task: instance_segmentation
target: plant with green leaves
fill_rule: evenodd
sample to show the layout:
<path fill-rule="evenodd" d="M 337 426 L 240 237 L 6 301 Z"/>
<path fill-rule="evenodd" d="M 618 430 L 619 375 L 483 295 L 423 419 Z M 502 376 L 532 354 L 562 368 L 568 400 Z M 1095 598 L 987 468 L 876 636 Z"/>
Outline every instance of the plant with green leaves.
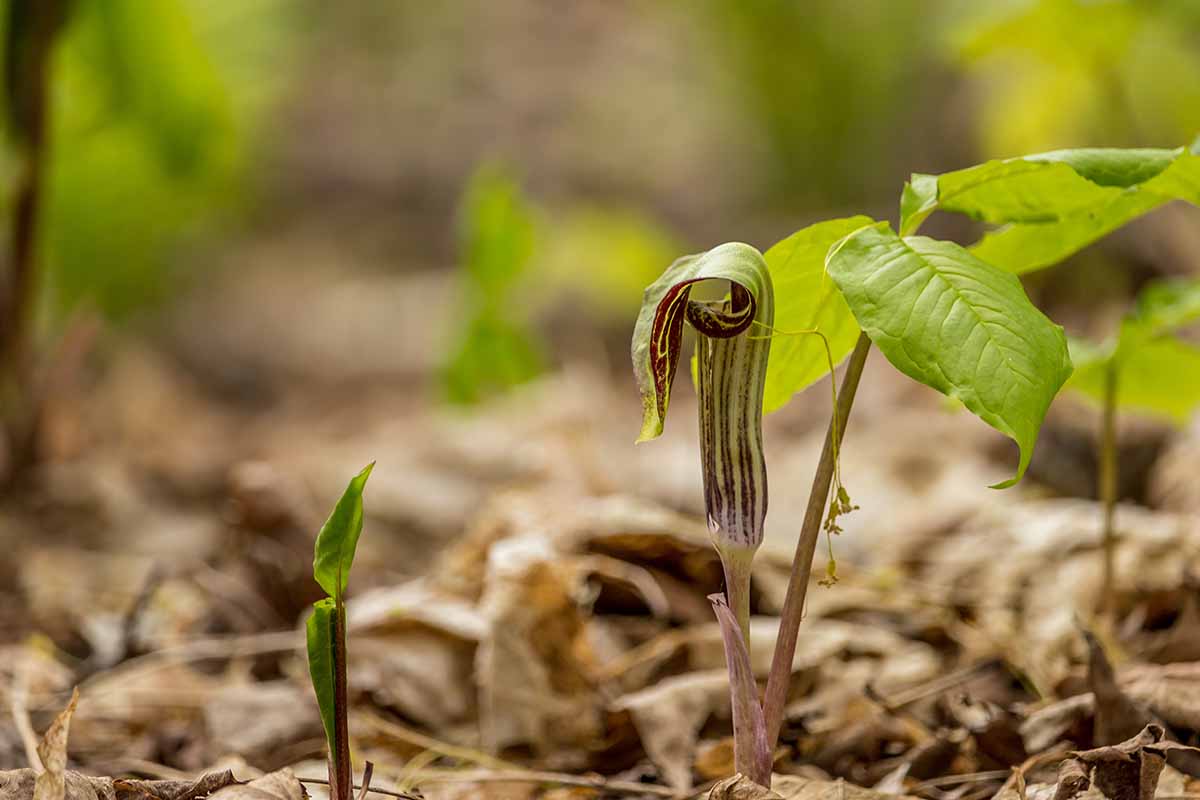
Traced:
<path fill-rule="evenodd" d="M 697 332 L 694 378 L 699 398 L 701 456 L 709 529 L 726 575 L 726 597 L 711 597 L 724 634 L 734 711 L 736 768 L 755 782 L 770 785 L 770 754 L 778 737 L 813 558 L 820 531 L 838 532 L 838 517 L 854 508 L 839 475 L 839 450 L 865 362 L 873 343 L 900 372 L 952 398 L 1016 443 L 1019 453 L 1014 475 L 994 488 L 1012 487 L 1024 475 L 1049 404 L 1073 372 L 1066 337 L 1027 297 L 1016 275 L 1056 263 L 1128 221 L 1175 198 L 1197 202 L 1200 159 L 1194 147 L 1169 150 L 1072 150 L 992 162 L 942 175 L 915 175 L 901 195 L 899 235 L 886 223 L 860 217 L 826 221 L 804 228 L 761 254 L 748 244 L 728 244 L 678 260 L 646 291 L 631 346 L 634 368 L 644 407 L 641 442 L 661 434 L 686 322 Z M 762 456 L 761 412 L 775 410 L 849 356 L 840 389 L 834 391 L 831 418 L 798 540 L 763 702 L 747 669 L 750 563 L 762 538 L 767 498 L 767 471 Z M 961 213 L 998 225 L 971 248 L 915 235 L 922 222 L 937 210 Z M 714 280 L 729 287 L 722 300 L 692 299 L 697 283 Z"/>
<path fill-rule="evenodd" d="M 313 576 L 327 596 L 316 603 L 306 625 L 307 651 L 310 674 L 329 748 L 328 763 L 331 800 L 349 800 L 353 786 L 348 731 L 348 700 L 345 595 L 349 573 L 363 526 L 363 490 L 374 465 L 373 461 L 352 479 L 317 536 L 314 557 Z M 365 767 L 362 790 L 363 797 L 369 784 L 372 767 L 369 761 Z"/>
<path fill-rule="evenodd" d="M 1066 386 L 1102 404 L 1097 484 L 1103 509 L 1102 547 L 1103 551 L 1103 586 L 1100 608 L 1110 608 L 1114 598 L 1116 529 L 1115 514 L 1119 481 L 1116 438 L 1117 410 L 1124 408 L 1160 417 L 1181 425 L 1200 405 L 1200 348 L 1176 336 L 1182 328 L 1200 320 L 1200 280 L 1173 280 L 1150 283 L 1139 295 L 1131 311 L 1123 319 L 1116 334 L 1099 344 L 1073 338 L 1070 343 L 1076 371 Z"/>

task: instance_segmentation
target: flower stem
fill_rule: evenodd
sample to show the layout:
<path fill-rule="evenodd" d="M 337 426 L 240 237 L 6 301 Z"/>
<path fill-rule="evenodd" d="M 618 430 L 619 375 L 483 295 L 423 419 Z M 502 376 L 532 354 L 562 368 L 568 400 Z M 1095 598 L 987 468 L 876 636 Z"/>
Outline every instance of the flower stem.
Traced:
<path fill-rule="evenodd" d="M 843 378 L 813 483 L 789 578 L 764 704 L 767 739 L 773 749 L 779 734 L 791 676 L 791 670 L 814 554 L 835 469 L 836 458 L 871 344 L 869 337 L 861 332 Z"/>
<path fill-rule="evenodd" d="M 719 547 L 718 550 L 725 577 L 727 601 L 735 616 L 748 653 L 750 648 L 750 593 L 751 571 L 754 550 L 735 547 Z"/>

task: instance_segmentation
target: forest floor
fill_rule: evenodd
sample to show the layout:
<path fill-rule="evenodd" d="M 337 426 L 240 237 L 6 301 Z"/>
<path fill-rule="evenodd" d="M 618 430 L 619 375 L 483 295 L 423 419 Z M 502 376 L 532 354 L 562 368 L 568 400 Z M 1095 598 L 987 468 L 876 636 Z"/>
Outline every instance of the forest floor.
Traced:
<path fill-rule="evenodd" d="M 69 737 L 56 733 L 40 759 L 67 753 L 68 797 L 301 797 L 295 778 L 324 779 L 324 738 L 304 664 L 302 620 L 320 592 L 311 577 L 313 537 L 347 479 L 371 459 L 379 462 L 365 493 L 366 524 L 351 585 L 349 719 L 357 768 L 371 761 L 376 789 L 428 798 L 694 797 L 733 771 L 728 698 L 721 638 L 705 596 L 722 587 L 703 521 L 697 447 L 687 386 L 681 383 L 666 436 L 633 447 L 640 405 L 610 343 L 594 341 L 594 356 L 472 412 L 446 409 L 428 387 L 442 323 L 396 312 L 420 300 L 428 308 L 453 308 L 443 280 L 421 274 L 335 277 L 317 270 L 231 272 L 223 282 L 191 298 L 153 340 L 110 336 L 54 401 L 45 433 L 48 460 L 0 507 L 0 798 L 29 796 L 33 749 L 78 686 Z M 1120 532 L 1112 615 L 1100 618 L 1100 510 L 1089 494 L 1094 413 L 1065 401 L 1055 408 L 1030 477 L 1019 489 L 988 490 L 1016 459 L 989 429 L 871 358 L 844 446 L 842 474 L 860 506 L 833 543 L 839 580 L 811 588 L 776 766 L 777 790 L 787 798 L 1194 797 L 1200 786 L 1190 752 L 1168 752 L 1155 728 L 1123 750 L 1070 758 L 1067 754 L 1125 740 L 1154 723 L 1183 744 L 1200 737 L 1200 433 L 1136 424 L 1123 431 Z M 767 423 L 771 508 L 766 542 L 755 564 L 751 660 L 764 678 L 797 530 L 821 439 L 829 395 L 817 386 Z M 1100 775 L 1101 766 L 1123 764 L 1116 783 Z"/>

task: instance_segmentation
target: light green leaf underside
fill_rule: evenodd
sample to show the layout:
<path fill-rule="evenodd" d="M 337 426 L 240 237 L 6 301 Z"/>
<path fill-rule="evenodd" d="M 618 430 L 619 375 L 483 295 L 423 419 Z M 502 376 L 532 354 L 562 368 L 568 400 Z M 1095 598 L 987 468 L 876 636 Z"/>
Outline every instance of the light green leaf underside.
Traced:
<path fill-rule="evenodd" d="M 979 257 L 1010 272 L 1023 273 L 1054 264 L 1129 221 L 1175 198 L 1200 205 L 1200 157 L 1186 149 L 1096 149 L 1058 151 L 987 163 L 938 176 L 914 175 L 901 198 L 901 231 L 910 233 L 934 210 L 951 211 L 1003 227 L 988 233 L 971 250 Z"/>
<path fill-rule="evenodd" d="M 1184 424 L 1200 403 L 1200 349 L 1172 338 L 1163 338 L 1143 342 L 1121 361 L 1118 383 L 1118 406 L 1165 418 L 1177 424 Z M 1103 403 L 1106 362 L 1101 359 L 1080 365 L 1067 386 L 1099 403 Z"/>
<path fill-rule="evenodd" d="M 896 368 L 914 379 L 962 402 L 970 411 L 1018 443 L 1021 456 L 1015 476 L 996 488 L 1010 486 L 1022 477 L 1028 465 L 1041 423 L 1053 398 L 1072 371 L 1064 333 L 1031 304 L 1016 277 L 977 259 L 959 245 L 920 237 L 900 238 L 883 222 L 851 234 L 830 252 L 828 269 L 863 329 Z"/>
<path fill-rule="evenodd" d="M 869 217 L 857 216 L 851 218 L 831 220 L 809 226 L 776 243 L 764 254 L 776 291 L 775 326 L 780 333 L 774 336 L 768 366 L 764 399 L 764 411 L 771 412 L 783 407 L 795 395 L 828 373 L 829 367 L 825 348 L 819 337 L 795 332 L 817 328 L 827 337 L 835 365 L 843 360 L 853 348 L 859 333 L 858 325 L 836 285 L 825 272 L 825 258 L 831 246 L 844 236 L 873 222 Z"/>
<path fill-rule="evenodd" d="M 363 524 L 362 492 L 373 467 L 373 461 L 350 481 L 345 491 L 316 538 L 313 572 L 314 578 L 329 597 L 338 598 L 342 596 L 346 588 L 348 577 Z"/>
<path fill-rule="evenodd" d="M 306 623 L 306 635 L 309 670 L 321 717 L 331 751 L 335 748 L 334 700 L 335 696 L 334 657 L 334 621 L 337 615 L 333 598 L 326 598 L 316 603 Z"/>

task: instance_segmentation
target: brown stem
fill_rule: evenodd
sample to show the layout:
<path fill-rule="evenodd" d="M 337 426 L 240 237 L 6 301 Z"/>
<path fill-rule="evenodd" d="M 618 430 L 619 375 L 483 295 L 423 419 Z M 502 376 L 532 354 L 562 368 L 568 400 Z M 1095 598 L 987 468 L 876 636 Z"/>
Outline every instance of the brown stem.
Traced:
<path fill-rule="evenodd" d="M 815 550 L 834 472 L 836 451 L 840 447 L 859 382 L 871 344 L 869 337 L 861 333 L 851 356 L 838 393 L 838 404 L 834 411 L 814 479 L 793 562 L 780 622 L 780 626 L 764 701 L 767 739 L 772 749 L 778 738 L 791 675 L 791 669 Z"/>
<path fill-rule="evenodd" d="M 24 91 L 17 93 L 10 115 L 17 121 L 15 134 L 20 142 L 23 157 L 15 191 L 8 280 L 0 283 L 0 377 L 8 386 L 0 386 L 4 420 L 8 431 L 11 464 L 9 473 L 14 474 L 32 458 L 36 434 L 33 428 L 34 413 L 30 407 L 30 379 L 29 329 L 36 292 L 35 246 L 38 234 L 49 134 L 49 100 L 52 44 L 63 20 L 63 9 L 57 0 L 41 0 L 25 4 L 24 12 L 28 33 L 21 49 L 10 63 L 17 73 L 9 79 L 26 82 Z M 8 24 L 17 24 L 18 13 L 9 15 Z M 10 38 L 10 47 L 17 43 Z"/>
<path fill-rule="evenodd" d="M 331 780 L 335 785 L 333 789 L 334 800 L 350 800 L 352 779 L 348 733 L 348 703 L 346 641 L 346 616 L 344 607 L 339 596 L 336 600 L 335 616 L 334 691 L 334 752 L 330 754 L 331 764 Z"/>
<path fill-rule="evenodd" d="M 1115 518 L 1118 485 L 1118 471 L 1116 455 L 1116 412 L 1118 379 L 1116 365 L 1110 361 L 1105 371 L 1103 413 L 1099 458 L 1099 493 L 1103 508 L 1102 546 L 1103 550 L 1103 573 L 1101 591 L 1098 606 L 1101 613 L 1111 611 L 1115 605 L 1115 583 L 1116 579 L 1115 560 L 1116 541 Z"/>

